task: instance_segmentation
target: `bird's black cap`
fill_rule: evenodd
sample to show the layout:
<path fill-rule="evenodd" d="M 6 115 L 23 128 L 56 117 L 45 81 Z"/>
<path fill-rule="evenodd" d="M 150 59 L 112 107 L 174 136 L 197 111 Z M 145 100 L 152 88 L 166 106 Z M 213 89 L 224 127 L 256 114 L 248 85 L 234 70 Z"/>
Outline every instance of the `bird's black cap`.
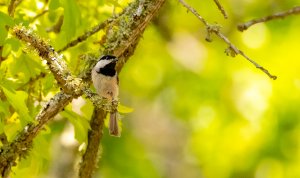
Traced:
<path fill-rule="evenodd" d="M 101 56 L 99 60 L 108 60 L 115 59 L 118 57 L 111 55 L 103 55 L 102 58 Z"/>

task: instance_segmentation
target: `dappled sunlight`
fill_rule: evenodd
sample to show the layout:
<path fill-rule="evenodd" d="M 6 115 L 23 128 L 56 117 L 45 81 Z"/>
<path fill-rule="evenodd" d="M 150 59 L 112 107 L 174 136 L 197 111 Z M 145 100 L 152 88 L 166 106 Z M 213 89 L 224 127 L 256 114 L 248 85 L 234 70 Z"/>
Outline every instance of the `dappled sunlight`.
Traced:
<path fill-rule="evenodd" d="M 206 47 L 202 44 L 194 37 L 187 33 L 181 32 L 179 32 L 175 34 L 173 41 L 172 40 L 168 46 L 168 50 L 170 51 L 170 55 L 178 62 L 183 66 L 188 69 L 192 71 L 197 73 L 203 69 L 205 60 L 207 56 L 207 52 Z"/>
<path fill-rule="evenodd" d="M 242 39 L 245 45 L 250 48 L 257 49 L 262 47 L 267 42 L 269 34 L 268 27 L 267 29 L 265 24 L 259 24 L 252 28 L 251 28 L 242 33 Z"/>
<path fill-rule="evenodd" d="M 235 73 L 233 80 L 232 98 L 235 104 L 237 109 L 243 116 L 243 117 L 247 119 L 255 124 L 259 123 L 259 121 L 269 106 L 269 100 L 272 94 L 272 86 L 270 80 L 265 80 L 265 77 L 259 75 L 255 76 L 243 71 L 240 71 Z"/>

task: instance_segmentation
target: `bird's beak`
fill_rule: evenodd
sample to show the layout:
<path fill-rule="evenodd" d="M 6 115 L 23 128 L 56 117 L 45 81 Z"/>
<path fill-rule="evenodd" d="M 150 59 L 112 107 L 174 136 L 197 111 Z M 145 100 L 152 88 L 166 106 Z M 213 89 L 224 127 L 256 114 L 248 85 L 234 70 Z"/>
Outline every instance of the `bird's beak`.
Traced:
<path fill-rule="evenodd" d="M 115 58 L 111 61 L 113 62 L 117 62 L 118 60 L 118 58 Z"/>

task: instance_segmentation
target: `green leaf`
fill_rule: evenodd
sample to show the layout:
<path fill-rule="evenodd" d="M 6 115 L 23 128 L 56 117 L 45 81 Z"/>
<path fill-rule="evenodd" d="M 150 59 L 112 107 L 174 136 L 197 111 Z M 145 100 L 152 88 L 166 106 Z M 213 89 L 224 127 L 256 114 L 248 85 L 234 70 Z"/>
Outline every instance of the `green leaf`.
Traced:
<path fill-rule="evenodd" d="M 118 112 L 121 113 L 125 114 L 130 113 L 134 111 L 134 109 L 120 104 L 118 106 Z"/>
<path fill-rule="evenodd" d="M 0 104 L 0 133 L 4 132 L 3 131 L 4 126 L 4 122 L 7 117 L 9 117 L 10 114 L 9 109 L 9 103 L 5 101 L 1 101 Z"/>
<path fill-rule="evenodd" d="M 74 127 L 75 135 L 75 139 L 80 143 L 87 142 L 87 137 L 88 129 L 90 129 L 90 126 L 88 120 L 71 110 L 68 106 L 62 113 L 61 111 L 61 115 L 65 117 L 71 122 Z"/>
<path fill-rule="evenodd" d="M 49 10 L 55 10 L 61 6 L 60 1 L 58 0 L 50 0 L 49 6 Z"/>
<path fill-rule="evenodd" d="M 14 122 L 10 122 L 6 124 L 5 123 L 3 130 L 4 128 L 4 133 L 6 134 L 7 138 L 8 141 L 12 141 L 15 137 L 17 134 L 21 129 L 22 128 L 20 123 Z"/>
<path fill-rule="evenodd" d="M 58 88 L 54 86 L 56 86 L 56 85 L 54 76 L 52 74 L 48 74 L 47 76 L 46 74 L 46 77 L 42 79 L 42 83 L 43 89 L 42 91 L 44 96 L 45 95 L 46 96 L 50 91 L 54 91 L 54 89 Z"/>
<path fill-rule="evenodd" d="M 0 45 L 2 46 L 3 45 L 8 33 L 6 29 L 5 30 L 5 25 L 2 25 L 1 21 L 0 23 Z"/>
<path fill-rule="evenodd" d="M 33 151 L 35 155 L 42 159 L 44 159 L 49 160 L 50 154 L 49 155 L 50 143 L 48 138 L 47 138 L 49 133 L 51 133 L 51 130 L 50 132 L 48 128 L 48 133 L 45 133 L 44 131 L 40 134 L 34 139 L 34 146 L 35 144 Z"/>
<path fill-rule="evenodd" d="M 8 56 L 12 51 L 16 52 L 20 49 L 21 43 L 17 40 L 14 38 L 9 38 L 7 39 L 6 39 L 3 47 L 2 56 L 5 57 L 3 56 Z"/>
<path fill-rule="evenodd" d="M 3 45 L 8 33 L 7 28 L 6 30 L 6 26 L 13 26 L 14 23 L 12 18 L 6 14 L 4 14 L 4 13 L 0 11 L 0 45 Z"/>
<path fill-rule="evenodd" d="M 13 26 L 14 24 L 14 22 L 12 18 L 8 15 L 0 11 L 0 22 L 4 24 L 9 26 Z"/>
<path fill-rule="evenodd" d="M 30 117 L 27 106 L 26 106 L 25 102 L 27 99 L 28 95 L 26 92 L 20 91 L 13 91 L 3 86 L 1 86 L 2 89 L 8 101 L 19 115 L 20 121 L 22 126 L 24 126 L 30 122 L 33 122 L 33 118 L 31 117 Z"/>
<path fill-rule="evenodd" d="M 10 69 L 11 71 L 12 76 L 18 76 L 19 79 L 23 80 L 23 82 L 27 82 L 31 77 L 34 77 L 40 74 L 40 72 L 44 70 L 44 68 L 41 64 L 37 62 L 26 54 L 21 54 L 21 56 L 17 59 L 13 61 L 13 64 Z"/>
<path fill-rule="evenodd" d="M 81 19 L 80 10 L 75 0 L 62 0 L 60 1 L 64 9 L 64 20 L 61 28 L 61 32 L 59 36 L 59 38 L 64 38 L 66 41 L 67 42 L 73 38 L 76 34 L 78 28 L 80 27 L 81 23 Z"/>
<path fill-rule="evenodd" d="M 83 116 L 87 118 L 91 118 L 91 117 L 93 113 L 94 107 L 92 103 L 91 101 L 90 103 L 90 100 L 85 99 L 85 103 L 86 102 L 80 109 L 82 113 Z"/>

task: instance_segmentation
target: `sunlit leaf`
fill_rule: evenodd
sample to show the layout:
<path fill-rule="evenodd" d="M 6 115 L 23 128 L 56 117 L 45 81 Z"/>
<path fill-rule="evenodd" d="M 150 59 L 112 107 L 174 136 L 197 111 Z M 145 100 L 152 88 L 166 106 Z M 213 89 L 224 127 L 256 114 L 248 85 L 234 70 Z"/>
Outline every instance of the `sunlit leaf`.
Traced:
<path fill-rule="evenodd" d="M 125 114 L 130 113 L 134 111 L 134 109 L 121 104 L 119 104 L 118 107 L 118 112 L 121 113 Z"/>
<path fill-rule="evenodd" d="M 90 118 L 91 118 L 94 108 L 93 104 L 88 100 L 86 100 L 86 103 L 79 109 L 81 110 L 83 115 L 85 116 L 83 117 Z"/>
<path fill-rule="evenodd" d="M 61 115 L 65 117 L 71 122 L 74 127 L 75 133 L 75 139 L 80 143 L 86 142 L 87 140 L 87 136 L 88 130 L 90 127 L 88 120 L 79 115 L 67 107 L 62 113 L 61 111 Z"/>
<path fill-rule="evenodd" d="M 27 99 L 28 95 L 26 92 L 20 91 L 13 91 L 3 86 L 1 86 L 2 89 L 8 101 L 13 107 L 19 115 L 20 117 L 20 121 L 22 125 L 23 126 L 24 126 L 28 123 L 33 121 L 33 118 L 29 115 L 27 106 L 26 106 L 25 102 Z"/>
<path fill-rule="evenodd" d="M 54 10 L 60 7 L 61 6 L 60 1 L 61 0 L 50 0 L 49 5 L 49 10 Z"/>
<path fill-rule="evenodd" d="M 20 49 L 21 43 L 17 40 L 14 38 L 8 38 L 7 40 L 6 38 L 5 44 L 3 48 L 2 56 L 5 57 L 3 56 L 8 56 L 12 51 L 16 51 L 15 52 L 19 50 Z"/>
<path fill-rule="evenodd" d="M 61 28 L 60 38 L 64 38 L 67 41 L 71 40 L 75 35 L 77 30 L 79 27 L 81 23 L 81 15 L 80 10 L 75 0 L 62 0 L 60 1 L 64 9 L 64 17 L 63 24 Z"/>
<path fill-rule="evenodd" d="M 10 141 L 14 139 L 17 134 L 21 129 L 22 127 L 20 123 L 21 122 L 8 122 L 6 123 L 5 124 L 5 125 L 3 129 L 4 129 L 4 133 L 6 134 L 8 141 Z M 14 115 L 13 117 L 15 117 Z"/>
<path fill-rule="evenodd" d="M 4 14 L 4 13 L 0 11 L 0 45 L 4 45 L 3 44 L 7 36 L 8 32 L 6 28 L 7 26 L 11 26 L 13 25 L 13 21 L 11 17 L 6 14 Z"/>
<path fill-rule="evenodd" d="M 43 88 L 42 93 L 43 91 L 43 95 L 47 95 L 50 91 L 55 91 L 56 88 L 52 86 L 55 86 L 56 85 L 55 82 L 54 76 L 50 74 L 46 75 L 42 80 L 42 84 Z"/>
<path fill-rule="evenodd" d="M 41 64 L 37 62 L 27 55 L 25 54 L 21 54 L 21 56 L 17 59 L 13 61 L 13 64 L 10 69 L 13 76 L 17 75 L 19 79 L 23 79 L 23 82 L 27 82 L 31 77 L 35 77 L 36 75 L 40 74 L 41 71 L 45 69 L 44 68 Z"/>

